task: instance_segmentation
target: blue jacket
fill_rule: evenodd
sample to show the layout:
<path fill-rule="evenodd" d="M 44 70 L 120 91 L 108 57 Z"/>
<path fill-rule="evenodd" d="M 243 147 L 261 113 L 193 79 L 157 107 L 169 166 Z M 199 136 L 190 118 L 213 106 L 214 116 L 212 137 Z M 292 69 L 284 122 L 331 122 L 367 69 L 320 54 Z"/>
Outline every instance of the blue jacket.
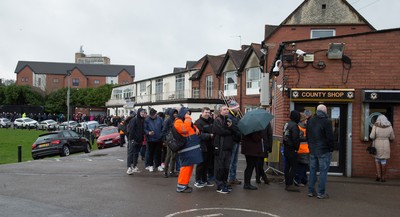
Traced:
<path fill-rule="evenodd" d="M 163 120 L 159 117 L 158 116 L 154 119 L 148 116 L 145 120 L 144 127 L 144 129 L 146 136 L 148 142 L 157 142 L 162 141 L 163 137 L 163 131 L 162 133 L 163 125 Z M 151 136 L 149 134 L 150 131 L 154 131 L 155 134 Z"/>

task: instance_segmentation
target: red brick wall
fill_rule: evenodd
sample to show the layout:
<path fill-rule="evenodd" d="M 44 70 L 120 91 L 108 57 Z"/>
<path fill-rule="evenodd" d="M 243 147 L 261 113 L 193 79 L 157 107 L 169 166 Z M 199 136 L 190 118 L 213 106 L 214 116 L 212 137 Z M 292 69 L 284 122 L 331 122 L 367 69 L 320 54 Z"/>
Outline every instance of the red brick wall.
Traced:
<path fill-rule="evenodd" d="M 328 60 L 325 54 L 326 51 L 315 54 L 315 61 L 324 61 L 327 67 L 322 70 L 317 70 L 310 66 L 303 68 L 299 68 L 298 72 L 292 68 L 287 68 L 284 73 L 287 78 L 287 84 L 290 88 L 294 87 L 303 88 L 353 88 L 356 90 L 353 104 L 352 119 L 352 176 L 375 176 L 375 171 L 373 159 L 365 150 L 369 143 L 360 141 L 361 125 L 361 107 L 362 103 L 361 92 L 362 89 L 400 89 L 400 67 L 396 61 L 400 58 L 399 47 L 400 31 L 382 32 L 382 33 L 332 39 L 316 40 L 296 43 L 296 47 L 309 52 L 327 49 L 330 42 L 340 42 L 345 43 L 344 54 L 352 59 L 352 67 L 349 72 L 347 83 L 343 82 L 346 78 L 348 70 L 344 70 L 344 76 L 342 75 L 343 71 L 343 64 L 341 60 Z M 391 145 L 391 158 L 388 164 L 388 178 L 400 178 L 400 148 L 399 139 L 396 139 Z M 276 114 L 277 128 L 281 127 L 288 115 L 289 101 L 288 96 L 283 99 L 278 97 L 278 111 L 284 112 L 284 114 Z M 394 103 L 394 127 L 395 135 L 400 136 L 400 106 Z"/>
<path fill-rule="evenodd" d="M 34 86 L 32 85 L 33 79 L 33 75 L 32 70 L 28 67 L 26 67 L 22 69 L 17 75 L 16 85 L 23 85 Z M 22 79 L 23 78 L 27 78 L 28 80 L 23 82 Z"/>
<path fill-rule="evenodd" d="M 106 77 L 100 76 L 87 76 L 87 86 L 90 88 L 96 88 L 101 86 L 105 84 L 106 84 Z M 97 84 L 95 84 L 96 79 L 98 81 L 100 82 Z"/>
<path fill-rule="evenodd" d="M 50 74 L 46 75 L 46 94 L 48 94 L 54 91 L 64 88 L 64 85 L 67 81 L 65 75 L 59 75 Z M 56 81 L 58 78 L 58 82 L 54 82 L 56 78 Z M 66 85 L 65 87 L 67 87 Z"/>
<path fill-rule="evenodd" d="M 200 79 L 200 86 L 198 86 L 200 89 L 200 98 L 206 98 L 206 82 L 207 76 L 213 76 L 213 80 L 212 97 L 213 99 L 219 98 L 219 92 L 220 88 L 218 88 L 218 79 L 210 64 L 206 63 L 208 64 L 205 66 L 204 70 Z"/>
<path fill-rule="evenodd" d="M 76 67 L 72 72 L 70 76 L 70 82 L 71 88 L 87 88 L 88 86 L 87 81 L 88 83 L 88 81 L 87 77 L 80 72 Z M 73 80 L 75 79 L 79 79 L 79 84 L 78 86 L 74 86 L 73 84 Z M 64 87 L 67 87 L 68 85 L 68 79 L 66 78 L 64 82 Z"/>
<path fill-rule="evenodd" d="M 133 79 L 129 73 L 125 70 L 124 70 L 120 72 L 118 76 L 118 84 L 123 85 L 123 84 L 132 83 L 133 81 Z"/>

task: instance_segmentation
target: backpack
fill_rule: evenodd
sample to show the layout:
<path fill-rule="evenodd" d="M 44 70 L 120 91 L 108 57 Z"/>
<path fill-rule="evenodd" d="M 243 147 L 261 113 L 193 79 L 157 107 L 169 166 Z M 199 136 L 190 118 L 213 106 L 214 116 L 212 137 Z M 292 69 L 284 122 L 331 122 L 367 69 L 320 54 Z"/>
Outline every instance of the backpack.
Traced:
<path fill-rule="evenodd" d="M 166 142 L 167 146 L 171 149 L 171 151 L 175 153 L 183 149 L 184 146 L 186 145 L 187 139 L 179 133 L 178 133 L 176 129 L 173 125 L 166 135 Z"/>

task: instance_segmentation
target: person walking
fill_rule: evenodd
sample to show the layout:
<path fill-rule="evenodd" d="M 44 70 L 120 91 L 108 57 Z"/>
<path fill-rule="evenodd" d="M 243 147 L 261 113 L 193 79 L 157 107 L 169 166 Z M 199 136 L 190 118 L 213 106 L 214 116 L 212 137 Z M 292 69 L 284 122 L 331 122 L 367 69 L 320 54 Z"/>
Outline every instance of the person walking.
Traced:
<path fill-rule="evenodd" d="M 283 143 L 284 147 L 285 167 L 285 186 L 286 184 L 285 190 L 292 192 L 299 192 L 300 190 L 293 185 L 293 181 L 295 176 L 297 161 L 297 153 L 300 144 L 298 124 L 300 120 L 300 112 L 296 111 L 297 110 L 292 110 L 290 114 L 290 121 L 285 124 L 284 128 Z"/>
<path fill-rule="evenodd" d="M 309 151 L 308 144 L 306 138 L 306 134 L 307 116 L 303 113 L 301 113 L 300 121 L 298 125 L 299 131 L 300 140 L 300 144 L 299 149 L 297 153 L 297 161 L 296 172 L 294 180 L 294 184 L 297 186 L 304 187 L 307 183 L 308 181 L 306 172 L 309 164 Z"/>
<path fill-rule="evenodd" d="M 144 130 L 146 135 L 147 141 L 148 161 L 149 171 L 153 173 L 154 169 L 158 169 L 158 171 L 163 171 L 162 167 L 161 166 L 161 155 L 163 134 L 162 133 L 163 121 L 159 116 L 158 118 L 157 112 L 155 109 L 151 109 L 150 112 L 150 116 L 145 119 Z"/>
<path fill-rule="evenodd" d="M 133 174 L 135 172 L 140 172 L 137 166 L 139 153 L 142 144 L 144 139 L 144 124 L 145 110 L 141 108 L 139 108 L 137 114 L 137 116 L 131 119 L 129 123 L 129 137 L 130 143 L 128 143 L 127 162 L 127 166 L 128 168 L 126 173 L 129 175 Z"/>
<path fill-rule="evenodd" d="M 202 153 L 203 158 L 203 162 L 197 165 L 195 171 L 196 183 L 193 185 L 198 188 L 202 188 L 206 186 L 210 187 L 214 186 L 208 179 L 207 175 L 209 168 L 212 168 L 213 160 L 213 143 L 214 134 L 212 133 L 213 121 L 210 115 L 210 108 L 204 107 L 201 114 L 199 119 L 195 123 L 196 127 L 200 130 L 200 145 Z"/>
<path fill-rule="evenodd" d="M 272 128 L 270 124 L 268 124 L 265 130 L 259 131 L 243 136 L 241 144 L 242 146 L 241 153 L 245 155 L 246 161 L 246 168 L 244 172 L 244 184 L 243 188 L 250 190 L 257 190 L 257 187 L 252 185 L 250 181 L 253 173 L 253 169 L 259 169 L 258 166 L 261 162 L 263 163 L 265 157 L 268 157 L 268 152 L 272 152 Z M 268 180 L 264 171 L 259 174 L 263 179 L 266 184 Z"/>
<path fill-rule="evenodd" d="M 373 146 L 376 148 L 377 152 L 375 156 L 376 177 L 376 181 L 386 182 L 386 169 L 387 161 L 390 157 L 390 141 L 394 140 L 395 136 L 393 130 L 392 125 L 385 115 L 381 114 L 378 117 L 371 130 L 370 137 L 373 141 Z"/>
<path fill-rule="evenodd" d="M 334 140 L 332 124 L 330 120 L 328 119 L 327 108 L 325 105 L 321 104 L 317 106 L 316 115 L 309 120 L 306 129 L 307 134 L 306 137 L 308 144 L 310 152 L 310 171 L 308 191 L 308 196 L 311 197 L 317 196 L 317 198 L 322 199 L 329 198 L 329 196 L 326 192 L 327 172 L 328 173 L 330 165 L 333 149 L 334 151 Z M 315 191 L 315 184 L 317 180 L 316 171 L 317 173 L 317 165 L 320 173 L 318 183 L 318 191 Z"/>
<path fill-rule="evenodd" d="M 213 130 L 214 136 L 214 151 L 215 163 L 214 161 L 216 183 L 217 185 L 217 192 L 225 194 L 229 193 L 232 189 L 228 184 L 228 178 L 234 141 L 234 137 L 237 133 L 241 134 L 239 130 L 236 131 L 233 126 L 232 120 L 228 118 L 229 111 L 227 105 L 219 105 L 219 115 L 214 121 Z"/>
<path fill-rule="evenodd" d="M 177 176 L 175 172 L 176 160 L 176 155 L 167 145 L 166 159 L 165 157 L 164 166 L 165 164 L 164 171 L 164 177 L 167 178 L 170 176 L 172 177 L 176 177 Z M 172 109 L 168 109 L 165 111 L 166 117 L 164 123 L 163 130 L 163 134 L 164 138 L 171 130 L 174 125 L 174 121 L 178 115 L 178 111 L 176 109 L 170 108 Z"/>
<path fill-rule="evenodd" d="M 195 164 L 199 164 L 203 161 L 200 146 L 200 140 L 198 136 L 199 130 L 194 125 L 190 116 L 190 112 L 188 108 L 182 107 L 179 111 L 176 120 L 175 118 L 174 126 L 178 133 L 185 137 L 187 141 L 183 148 L 178 152 L 180 164 L 180 169 L 176 191 L 180 193 L 191 193 L 193 190 L 193 188 L 189 186 L 190 178 L 193 172 L 194 166 Z"/>

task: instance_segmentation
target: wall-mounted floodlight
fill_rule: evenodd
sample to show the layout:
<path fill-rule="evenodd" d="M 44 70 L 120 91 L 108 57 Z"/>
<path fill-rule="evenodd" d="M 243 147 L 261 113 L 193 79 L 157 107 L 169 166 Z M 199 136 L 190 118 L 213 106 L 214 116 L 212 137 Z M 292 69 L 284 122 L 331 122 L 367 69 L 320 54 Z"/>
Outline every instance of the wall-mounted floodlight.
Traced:
<path fill-rule="evenodd" d="M 345 43 L 330 43 L 329 46 L 327 53 L 328 60 L 329 59 L 342 59 L 344 48 Z"/>

